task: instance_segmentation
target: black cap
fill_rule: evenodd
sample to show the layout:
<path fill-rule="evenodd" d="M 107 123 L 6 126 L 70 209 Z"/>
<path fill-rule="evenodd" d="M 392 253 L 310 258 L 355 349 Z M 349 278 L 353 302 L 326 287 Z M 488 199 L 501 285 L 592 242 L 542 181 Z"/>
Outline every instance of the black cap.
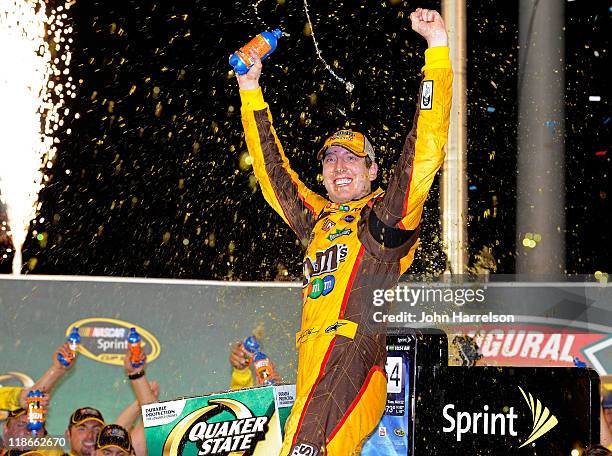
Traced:
<path fill-rule="evenodd" d="M 71 426 L 78 425 L 84 422 L 89 420 L 93 420 L 98 422 L 103 425 L 105 424 L 104 419 L 100 411 L 94 408 L 90 407 L 85 407 L 75 410 L 71 415 L 69 423 L 69 427 Z"/>
<path fill-rule="evenodd" d="M 129 454 L 132 452 L 132 447 L 128 431 L 120 425 L 112 424 L 105 426 L 100 432 L 97 439 L 96 448 L 101 449 L 114 446 L 124 451 Z"/>

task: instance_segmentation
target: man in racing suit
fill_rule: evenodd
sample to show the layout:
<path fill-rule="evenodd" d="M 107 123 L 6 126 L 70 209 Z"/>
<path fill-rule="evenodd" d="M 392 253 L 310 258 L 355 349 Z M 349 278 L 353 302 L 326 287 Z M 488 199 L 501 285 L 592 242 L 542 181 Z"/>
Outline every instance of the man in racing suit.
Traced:
<path fill-rule="evenodd" d="M 306 187 L 290 167 L 274 129 L 268 105 L 264 102 L 259 82 L 262 66 L 256 54 L 251 54 L 254 64 L 247 74 L 238 77 L 242 107 L 242 118 L 248 150 L 265 199 L 303 241 L 308 245 L 304 259 L 304 283 L 301 331 L 297 334 L 298 362 L 296 400 L 286 426 L 281 455 L 320 455 L 343 456 L 359 454 L 362 444 L 381 418 L 386 403 L 386 378 L 384 368 L 386 356 L 385 327 L 374 323 L 373 313 L 382 309 L 373 306 L 373 290 L 393 288 L 412 262 L 417 244 L 423 206 L 435 175 L 443 161 L 448 131 L 451 100 L 452 75 L 446 31 L 441 17 L 436 11 L 419 9 L 411 14 L 412 28 L 427 40 L 424 73 L 414 123 L 386 191 L 370 189 L 378 170 L 373 149 L 364 134 L 342 129 L 326 141 L 318 156 L 323 162 L 323 181 L 329 197 L 324 198 Z"/>

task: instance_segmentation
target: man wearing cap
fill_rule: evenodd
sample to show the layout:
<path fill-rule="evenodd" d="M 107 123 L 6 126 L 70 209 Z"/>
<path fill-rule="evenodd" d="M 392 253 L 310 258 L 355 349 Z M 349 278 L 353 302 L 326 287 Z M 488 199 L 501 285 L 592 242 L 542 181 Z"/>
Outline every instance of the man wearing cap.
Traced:
<path fill-rule="evenodd" d="M 386 403 L 386 379 L 385 375 L 386 343 L 385 326 L 374 323 L 374 312 L 385 309 L 373 306 L 373 291 L 394 288 L 400 276 L 413 261 L 424 202 L 436 173 L 443 161 L 448 132 L 452 81 L 447 35 L 442 18 L 436 11 L 419 9 L 411 14 L 412 28 L 427 40 L 424 73 L 414 122 L 386 191 L 370 188 L 378 173 L 374 148 L 362 133 L 349 130 L 338 131 L 327 140 L 317 155 L 322 161 L 323 183 L 327 192 L 327 199 L 306 187 L 290 167 L 274 129 L 268 105 L 264 102 L 259 83 L 262 65 L 256 54 L 251 55 L 255 65 L 244 76 L 237 76 L 242 104 L 242 117 L 246 141 L 264 197 L 307 246 L 304 261 L 302 327 L 296 338 L 298 361 L 296 400 L 287 423 L 281 455 L 340 456 L 359 454 L 362 444 L 381 418 Z"/>
<path fill-rule="evenodd" d="M 95 456 L 130 456 L 133 452 L 131 441 L 128 431 L 120 425 L 114 424 L 110 424 L 102 428 L 97 439 L 96 445 Z"/>
<path fill-rule="evenodd" d="M 75 410 L 71 415 L 67 429 L 65 433 L 66 438 L 70 445 L 70 455 L 75 456 L 92 456 L 95 451 L 97 438 L 101 430 L 105 424 L 104 419 L 100 411 L 91 407 L 85 407 Z"/>
<path fill-rule="evenodd" d="M 0 449 L 0 456 L 10 456 L 23 453 L 33 449 L 29 447 L 16 444 L 23 439 L 32 438 L 32 433 L 27 427 L 27 415 L 25 410 L 21 408 L 10 410 L 3 427 L 3 436 L 5 448 Z"/>
<path fill-rule="evenodd" d="M 38 390 L 42 391 L 41 405 L 45 408 L 50 404 L 50 393 L 73 365 L 64 366 L 57 359 L 58 353 L 67 358 L 71 354 L 68 343 L 63 343 L 53 354 L 51 367 L 45 371 L 31 388 L 19 388 L 13 387 L 5 389 L 6 395 L 0 402 L 0 406 L 7 409 L 9 413 L 3 428 L 3 448 L 0 448 L 0 456 L 13 456 L 33 452 L 47 456 L 54 455 L 60 455 L 64 453 L 58 448 L 47 448 L 43 449 L 14 444 L 22 438 L 29 439 L 33 436 L 27 428 L 27 416 L 26 412 L 27 404 L 26 398 L 29 391 Z M 47 429 L 43 428 L 43 436 Z"/>
<path fill-rule="evenodd" d="M 20 456 L 33 455 L 40 456 L 62 456 L 62 451 L 60 447 L 56 448 L 52 447 L 46 448 L 39 448 L 27 446 L 27 441 L 32 439 L 32 433 L 27 427 L 28 422 L 27 417 L 27 412 L 20 408 L 15 410 L 10 411 L 3 428 L 4 447 L 0 449 L 0 456 Z M 44 436 L 47 434 L 46 430 L 43 426 L 43 431 L 40 436 Z M 21 445 L 20 442 L 26 442 L 26 445 Z"/>

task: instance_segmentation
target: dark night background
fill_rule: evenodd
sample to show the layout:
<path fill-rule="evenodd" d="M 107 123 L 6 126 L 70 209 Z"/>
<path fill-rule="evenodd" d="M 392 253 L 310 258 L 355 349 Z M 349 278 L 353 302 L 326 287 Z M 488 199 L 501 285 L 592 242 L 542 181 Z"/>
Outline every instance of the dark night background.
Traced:
<path fill-rule="evenodd" d="M 376 148 L 383 169 L 389 171 L 398 156 L 413 115 L 426 42 L 410 29 L 409 13 L 417 7 L 440 9 L 438 1 L 310 1 L 310 14 L 322 54 L 338 74 L 357 86 L 350 95 L 327 71 L 316 56 L 301 0 L 260 0 L 257 15 L 252 2 L 193 0 L 173 2 L 142 0 L 79 0 L 70 10 L 74 26 L 71 74 L 77 84 L 77 96 L 68 106 L 81 117 L 66 119 L 60 150 L 48 184 L 40 194 L 41 209 L 24 248 L 24 272 L 36 274 L 67 274 L 246 280 L 271 280 L 279 276 L 300 277 L 302 251 L 293 234 L 266 204 L 256 186 L 250 169 L 239 166 L 246 149 L 240 123 L 238 90 L 234 78 L 229 76 L 228 55 L 261 31 L 279 26 L 291 36 L 281 39 L 277 50 L 264 64 L 262 84 L 278 133 L 293 167 L 309 185 L 322 190 L 316 179 L 320 166 L 314 155 L 325 137 L 343 125 L 366 131 Z M 468 0 L 468 86 L 469 234 L 471 259 L 484 247 L 490 247 L 499 273 L 514 273 L 518 56 L 518 3 Z M 611 271 L 610 145 L 609 54 L 611 5 L 600 1 L 567 1 L 566 6 L 566 116 L 567 268 L 569 274 L 593 274 L 596 270 Z M 428 200 L 420 251 L 410 272 L 436 275 L 445 269 L 445 259 L 439 241 L 437 185 Z M 0 265 L 3 272 L 10 272 L 11 254 Z M 601 95 L 602 102 L 588 102 L 589 95 Z M 45 234 L 39 241 L 32 230 Z M 382 187 L 390 174 L 382 173 Z"/>

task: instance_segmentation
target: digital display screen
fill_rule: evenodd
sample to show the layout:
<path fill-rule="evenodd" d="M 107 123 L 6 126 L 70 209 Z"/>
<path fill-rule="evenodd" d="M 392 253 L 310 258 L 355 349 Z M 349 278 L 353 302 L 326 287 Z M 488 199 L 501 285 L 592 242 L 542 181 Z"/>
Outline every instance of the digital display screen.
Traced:
<path fill-rule="evenodd" d="M 393 344 L 393 337 L 388 337 L 388 354 L 385 368 L 387 376 L 387 399 L 384 416 L 368 440 L 364 445 L 361 454 L 365 456 L 404 456 L 409 455 L 409 446 L 411 402 L 411 376 L 413 360 L 412 352 L 413 340 L 401 337 L 402 343 Z"/>

